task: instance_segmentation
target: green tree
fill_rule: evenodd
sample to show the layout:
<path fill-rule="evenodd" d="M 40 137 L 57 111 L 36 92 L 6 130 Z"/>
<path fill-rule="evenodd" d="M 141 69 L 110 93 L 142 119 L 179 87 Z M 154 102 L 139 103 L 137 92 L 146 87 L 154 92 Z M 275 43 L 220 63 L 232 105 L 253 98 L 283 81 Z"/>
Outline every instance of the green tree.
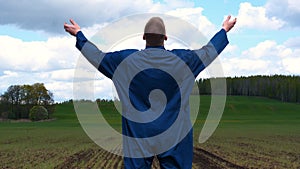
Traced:
<path fill-rule="evenodd" d="M 34 101 L 33 104 L 38 105 L 45 105 L 52 104 L 54 102 L 53 99 L 53 94 L 45 88 L 44 84 L 42 83 L 36 83 L 32 85 L 32 94 L 31 92 L 33 100 Z"/>
<path fill-rule="evenodd" d="M 48 119 L 48 112 L 46 108 L 42 106 L 35 106 L 30 109 L 30 112 L 29 116 L 30 120 L 35 121 L 43 120 Z"/>
<path fill-rule="evenodd" d="M 0 113 L 8 111 L 10 115 L 11 114 L 10 118 L 28 118 L 29 116 L 30 110 L 33 106 L 40 105 L 46 107 L 50 115 L 54 112 L 54 106 L 53 93 L 46 89 L 46 88 L 43 83 L 36 83 L 32 85 L 14 85 L 10 86 L 7 90 L 1 97 L 3 101 L 4 102 L 10 105 L 8 109 L 6 110 L 5 111 L 5 106 L 0 106 L 1 110 L 2 109 Z"/>
<path fill-rule="evenodd" d="M 13 85 L 9 87 L 2 97 L 6 99 L 10 104 L 10 108 L 9 112 L 11 118 L 16 118 L 16 119 L 20 118 L 21 115 L 20 110 L 21 97 L 20 93 L 21 87 L 18 85 Z"/>

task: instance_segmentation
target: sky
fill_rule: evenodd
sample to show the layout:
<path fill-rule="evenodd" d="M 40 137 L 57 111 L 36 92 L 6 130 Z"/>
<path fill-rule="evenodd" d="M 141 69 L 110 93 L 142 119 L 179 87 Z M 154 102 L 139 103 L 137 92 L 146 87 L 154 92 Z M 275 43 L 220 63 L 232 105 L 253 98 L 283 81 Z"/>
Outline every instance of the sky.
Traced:
<path fill-rule="evenodd" d="M 260 75 L 273 75 L 277 74 L 288 75 L 300 75 L 300 0 L 255 0 L 251 1 L 233 0 L 216 0 L 212 1 L 196 0 L 137 0 L 133 1 L 125 0 L 88 0 L 84 1 L 56 0 L 51 1 L 43 0 L 12 0 L 8 1 L 0 0 L 0 94 L 4 93 L 10 85 L 16 85 L 40 83 L 44 83 L 47 89 L 54 93 L 54 100 L 59 102 L 73 98 L 73 86 L 74 72 L 81 53 L 75 47 L 75 38 L 66 33 L 63 28 L 63 23 L 72 18 L 80 25 L 84 34 L 89 38 L 109 24 L 125 16 L 142 13 L 155 13 L 166 14 L 181 18 L 197 28 L 208 40 L 222 27 L 222 23 L 228 14 L 238 18 L 237 24 L 228 34 L 230 43 L 219 57 L 225 77 Z M 100 74 L 96 74 L 94 87 L 95 97 L 109 99 L 113 97 L 113 90 L 111 81 Z M 144 40 L 135 37 L 120 44 L 115 49 L 136 48 L 141 50 L 144 46 Z M 165 43 L 167 49 L 182 47 L 171 39 Z M 198 78 L 207 77 L 204 71 Z"/>

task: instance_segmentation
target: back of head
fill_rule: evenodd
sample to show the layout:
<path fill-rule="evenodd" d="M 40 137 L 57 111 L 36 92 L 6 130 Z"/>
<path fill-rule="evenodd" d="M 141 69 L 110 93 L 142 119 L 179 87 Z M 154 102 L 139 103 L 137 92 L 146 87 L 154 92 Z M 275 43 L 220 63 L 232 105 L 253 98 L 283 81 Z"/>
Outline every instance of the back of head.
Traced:
<path fill-rule="evenodd" d="M 146 45 L 149 46 L 163 46 L 164 42 L 165 39 L 166 41 L 166 33 L 165 26 L 163 20 L 159 17 L 152 17 L 147 23 L 145 26 L 144 31 L 144 38 L 146 41 Z"/>
<path fill-rule="evenodd" d="M 165 25 L 164 24 L 163 20 L 159 17 L 152 17 L 147 23 L 145 26 L 144 33 L 147 34 L 147 33 L 154 34 L 166 35 Z"/>

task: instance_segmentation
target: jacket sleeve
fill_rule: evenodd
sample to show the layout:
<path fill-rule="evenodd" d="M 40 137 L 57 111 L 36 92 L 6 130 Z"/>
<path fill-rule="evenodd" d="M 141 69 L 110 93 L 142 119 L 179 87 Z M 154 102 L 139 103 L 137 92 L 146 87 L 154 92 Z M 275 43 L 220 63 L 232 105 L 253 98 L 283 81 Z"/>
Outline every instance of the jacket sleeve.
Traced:
<path fill-rule="evenodd" d="M 209 41 L 209 43 L 201 48 L 202 49 L 194 50 L 194 51 L 202 62 L 205 68 L 206 67 L 213 62 L 216 57 L 223 51 L 228 44 L 229 43 L 226 32 L 224 29 L 222 29 L 217 33 L 215 34 L 213 38 Z"/>
<path fill-rule="evenodd" d="M 113 76 L 114 72 L 118 66 L 122 61 L 124 58 L 137 50 L 126 50 L 111 52 L 102 52 L 102 51 L 98 49 L 98 47 L 88 40 L 80 30 L 76 35 L 76 45 L 77 49 L 79 49 L 84 57 L 99 71 L 107 77 L 111 79 Z"/>
<path fill-rule="evenodd" d="M 81 51 L 81 52 L 86 59 L 96 68 L 98 69 L 100 65 L 101 62 L 106 54 L 107 53 L 105 53 L 98 49 L 96 45 L 95 45 L 89 41 L 87 39 L 81 31 L 79 31 L 76 35 L 76 48 Z"/>

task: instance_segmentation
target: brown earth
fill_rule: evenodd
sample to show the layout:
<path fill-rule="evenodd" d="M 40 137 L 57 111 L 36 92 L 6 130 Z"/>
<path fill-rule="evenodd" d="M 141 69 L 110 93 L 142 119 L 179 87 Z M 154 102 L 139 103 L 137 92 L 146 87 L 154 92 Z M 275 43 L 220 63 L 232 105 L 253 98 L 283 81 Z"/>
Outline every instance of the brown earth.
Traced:
<path fill-rule="evenodd" d="M 77 168 L 86 168 L 84 169 L 101 168 L 105 169 L 107 168 L 112 169 L 123 168 L 123 161 L 121 156 L 117 156 L 102 149 L 86 149 L 88 150 L 81 151 L 70 156 L 64 159 L 62 163 L 55 167 L 56 169 Z M 193 169 L 244 169 L 244 167 L 239 166 L 228 161 L 211 153 L 200 148 L 194 148 Z M 154 159 L 153 166 L 152 164 L 152 169 L 160 169 L 158 159 Z"/>

